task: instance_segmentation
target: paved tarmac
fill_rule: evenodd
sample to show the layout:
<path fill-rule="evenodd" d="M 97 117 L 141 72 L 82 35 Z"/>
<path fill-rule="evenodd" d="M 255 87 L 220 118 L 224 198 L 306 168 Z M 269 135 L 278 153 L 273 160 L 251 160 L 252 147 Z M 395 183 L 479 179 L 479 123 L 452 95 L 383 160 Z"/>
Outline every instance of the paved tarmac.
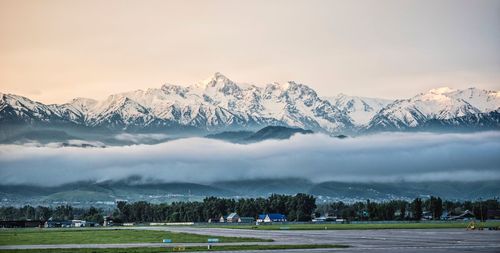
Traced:
<path fill-rule="evenodd" d="M 358 252 L 383 253 L 401 252 L 410 253 L 433 252 L 439 253 L 444 252 L 480 252 L 487 253 L 500 252 L 500 231 L 467 231 L 463 229 L 422 229 L 354 230 L 318 230 L 310 231 L 288 230 L 269 231 L 263 230 L 252 230 L 213 228 L 185 227 L 132 227 L 122 229 L 138 229 L 180 232 L 217 236 L 231 236 L 250 237 L 275 240 L 274 242 L 244 243 L 220 243 L 216 245 L 283 244 L 338 244 L 349 245 L 351 248 L 341 249 L 318 249 L 296 250 L 280 250 L 271 252 Z M 134 243 L 130 244 L 73 244 L 51 245 L 22 245 L 0 246 L 0 250 L 5 249 L 31 249 L 54 248 L 119 248 L 142 247 L 158 247 L 167 245 L 160 243 Z M 206 243 L 181 243 L 179 244 L 170 244 L 167 246 L 206 246 Z M 262 251 L 244 251 L 248 252 L 258 252 L 262 253 Z"/>
<path fill-rule="evenodd" d="M 274 239 L 276 244 L 340 244 L 352 246 L 350 248 L 344 249 L 333 249 L 315 250 L 315 252 L 350 252 L 354 251 L 375 253 L 382 252 L 496 252 L 500 252 L 500 231 L 491 231 L 487 230 L 477 231 L 467 231 L 464 229 L 398 229 L 376 230 L 314 230 L 310 231 L 292 230 L 251 230 L 212 228 L 180 227 L 159 227 L 151 228 L 146 229 L 163 230 L 218 236 L 231 236 L 252 237 L 266 239 Z M 298 252 L 294 250 L 280 252 Z M 144 229 L 139 227 L 135 229 Z"/>

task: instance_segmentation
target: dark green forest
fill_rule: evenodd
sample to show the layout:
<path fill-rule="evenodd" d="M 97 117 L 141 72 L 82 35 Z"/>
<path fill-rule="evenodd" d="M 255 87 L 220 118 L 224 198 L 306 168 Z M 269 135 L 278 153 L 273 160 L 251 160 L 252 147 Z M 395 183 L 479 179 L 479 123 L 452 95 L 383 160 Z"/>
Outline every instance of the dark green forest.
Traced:
<path fill-rule="evenodd" d="M 209 219 L 227 215 L 232 212 L 236 212 L 241 216 L 256 218 L 259 214 L 270 213 L 281 213 L 287 216 L 288 221 L 311 221 L 312 217 L 327 216 L 341 218 L 350 221 L 408 220 L 419 220 L 423 217 L 438 220 L 445 212 L 449 216 L 460 215 L 466 210 L 472 212 L 477 219 L 487 219 L 488 210 L 500 211 L 500 205 L 497 199 L 474 201 L 456 202 L 443 200 L 437 196 L 424 199 L 417 198 L 412 201 L 397 200 L 382 202 L 367 201 L 351 203 L 336 202 L 316 205 L 316 200 L 314 196 L 306 194 L 288 195 L 274 194 L 267 198 L 254 198 L 230 199 L 214 197 L 209 197 L 200 202 L 179 202 L 159 204 L 153 204 L 142 201 L 130 203 L 124 202 L 117 202 L 116 208 L 112 211 L 106 212 L 95 207 L 85 208 L 77 208 L 67 205 L 58 206 L 54 208 L 40 206 L 34 207 L 28 205 L 20 208 L 10 207 L 0 207 L 0 220 L 40 220 L 44 221 L 49 219 L 58 220 L 80 219 L 89 221 L 102 222 L 105 215 L 111 217 L 117 222 L 205 222 Z"/>
<path fill-rule="evenodd" d="M 64 205 L 53 208 L 39 206 L 35 207 L 29 206 L 25 206 L 20 208 L 10 207 L 0 207 L 0 219 L 5 220 L 21 220 L 25 219 L 38 220 L 46 220 L 52 217 L 53 220 L 65 220 L 78 218 L 89 221 L 102 222 L 103 216 L 111 216 L 115 221 L 128 222 L 184 222 L 188 221 L 197 222 L 205 222 L 209 219 L 219 217 L 236 211 L 241 216 L 252 217 L 256 218 L 259 214 L 268 213 L 278 213 L 285 214 L 289 221 L 309 221 L 316 207 L 316 199 L 311 195 L 303 194 L 299 193 L 294 196 L 274 194 L 267 198 L 229 199 L 213 197 L 206 198 L 201 202 L 176 202 L 169 204 L 153 204 L 142 201 L 130 203 L 124 202 L 117 202 L 116 209 L 110 213 L 106 213 L 93 207 L 86 209 L 78 208 L 74 208 L 68 205 Z"/>

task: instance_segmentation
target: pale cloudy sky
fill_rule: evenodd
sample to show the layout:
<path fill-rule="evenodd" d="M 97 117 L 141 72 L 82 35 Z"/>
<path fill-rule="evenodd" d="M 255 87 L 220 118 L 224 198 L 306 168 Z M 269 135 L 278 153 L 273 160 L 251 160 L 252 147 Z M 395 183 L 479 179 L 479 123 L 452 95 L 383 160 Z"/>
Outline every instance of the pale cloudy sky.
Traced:
<path fill-rule="evenodd" d="M 0 91 L 28 96 L 46 103 L 62 103 L 76 96 L 103 98 L 110 93 L 161 86 L 165 82 L 187 85 L 204 79 L 218 70 L 236 82 L 248 82 L 260 85 L 275 81 L 294 80 L 311 86 L 324 96 L 334 95 L 340 92 L 356 95 L 394 98 L 408 97 L 431 88 L 444 85 L 459 88 L 472 86 L 498 90 L 500 86 L 500 0 L 481 0 L 357 1 L 212 1 L 98 1 L 0 0 Z"/>

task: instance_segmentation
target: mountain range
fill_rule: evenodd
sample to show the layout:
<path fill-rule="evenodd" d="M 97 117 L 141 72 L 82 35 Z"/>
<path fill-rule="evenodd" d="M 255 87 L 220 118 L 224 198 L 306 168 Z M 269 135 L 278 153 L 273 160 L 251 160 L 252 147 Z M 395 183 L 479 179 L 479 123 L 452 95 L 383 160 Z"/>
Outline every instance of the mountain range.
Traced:
<path fill-rule="evenodd" d="M 370 182 L 364 183 L 358 182 L 337 182 L 333 181 L 321 182 L 312 182 L 308 180 L 296 178 L 223 181 L 206 184 L 182 183 L 143 182 L 137 177 L 126 180 L 97 182 L 77 182 L 56 186 L 10 185 L 0 185 L 0 206 L 22 206 L 26 204 L 35 205 L 58 205 L 66 203 L 76 206 L 113 206 L 117 200 L 138 201 L 146 201 L 156 203 L 179 201 L 190 201 L 201 200 L 208 196 L 214 196 L 235 198 L 244 197 L 266 197 L 272 194 L 294 194 L 301 192 L 314 195 L 318 198 L 318 202 L 341 201 L 351 202 L 371 200 L 384 201 L 395 199 L 412 199 L 431 195 L 439 196 L 448 200 L 467 200 L 481 198 L 497 198 L 500 193 L 500 188 L 497 180 L 476 182 L 460 182 L 444 181 L 422 182 Z"/>
<path fill-rule="evenodd" d="M 479 130 L 500 129 L 500 92 L 473 88 L 458 90 L 444 87 L 430 90 L 407 99 L 392 100 L 351 96 L 343 94 L 333 97 L 322 97 L 314 90 L 306 85 L 291 81 L 283 83 L 271 83 L 261 87 L 249 84 L 236 83 L 220 73 L 215 73 L 211 78 L 193 85 L 185 86 L 166 84 L 159 88 L 139 90 L 111 95 L 100 101 L 87 98 L 76 98 L 64 104 L 45 104 L 17 95 L 0 93 L 0 142 L 10 142 L 21 136 L 29 134 L 39 136 L 47 135 L 42 131 L 61 131 L 70 136 L 76 135 L 80 138 L 98 133 L 135 132 L 199 135 L 213 134 L 228 131 L 255 131 L 267 126 L 285 126 L 336 135 L 340 134 L 353 135 L 379 131 L 425 131 L 429 130 L 446 131 Z"/>

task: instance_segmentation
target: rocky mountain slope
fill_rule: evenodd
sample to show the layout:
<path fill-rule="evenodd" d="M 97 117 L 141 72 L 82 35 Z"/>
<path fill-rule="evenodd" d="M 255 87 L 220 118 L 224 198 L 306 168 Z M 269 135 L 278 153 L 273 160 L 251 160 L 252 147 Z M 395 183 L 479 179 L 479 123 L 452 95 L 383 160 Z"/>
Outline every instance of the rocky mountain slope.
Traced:
<path fill-rule="evenodd" d="M 380 110 L 369 122 L 367 129 L 388 130 L 404 130 L 426 126 L 430 123 L 439 124 L 441 121 L 443 126 L 450 125 L 468 127 L 472 124 L 478 127 L 482 125 L 484 120 L 486 125 L 491 125 L 491 119 L 488 115 L 495 117 L 494 112 L 500 108 L 500 92 L 496 91 L 488 91 L 475 88 L 471 88 L 464 90 L 456 90 L 445 87 L 441 88 L 433 89 L 425 93 L 419 94 L 409 99 L 397 100 Z M 493 124 L 493 128 L 498 128 L 498 124 Z M 477 120 L 468 120 L 472 117 Z M 492 120 L 498 122 L 498 118 Z"/>
<path fill-rule="evenodd" d="M 351 96 L 343 94 L 338 95 L 330 98 L 326 98 L 330 103 L 338 108 L 343 112 L 347 114 L 351 119 L 352 123 L 356 126 L 365 126 L 381 109 L 385 107 L 389 104 L 393 102 L 392 100 L 375 98 L 359 97 L 355 96 Z"/>
<path fill-rule="evenodd" d="M 393 100 L 358 97 L 341 94 L 331 98 L 322 98 L 309 86 L 291 81 L 284 83 L 271 83 L 261 87 L 253 85 L 236 83 L 220 73 L 215 73 L 212 77 L 202 82 L 188 86 L 166 84 L 159 88 L 133 91 L 111 95 L 100 101 L 84 98 L 76 98 L 65 104 L 47 105 L 21 96 L 0 93 L 0 123 L 2 127 L 0 138 L 12 138 L 12 134 L 22 128 L 59 127 L 75 129 L 138 132 L 169 132 L 174 129 L 181 132 L 191 131 L 203 134 L 217 132 L 247 130 L 253 131 L 269 125 L 293 127 L 331 134 L 357 134 L 365 131 L 424 130 L 428 127 L 436 128 L 499 129 L 500 92 L 473 88 L 458 90 L 443 88 L 434 89 L 407 99 Z"/>

